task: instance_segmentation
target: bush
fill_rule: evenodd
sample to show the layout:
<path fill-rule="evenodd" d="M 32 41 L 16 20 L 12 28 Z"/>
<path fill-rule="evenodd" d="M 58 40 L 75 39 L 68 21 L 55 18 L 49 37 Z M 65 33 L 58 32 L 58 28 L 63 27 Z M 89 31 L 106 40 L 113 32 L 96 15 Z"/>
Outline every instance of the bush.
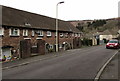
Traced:
<path fill-rule="evenodd" d="M 50 52 L 53 52 L 53 49 L 51 48 L 50 47 L 48 51 Z"/>
<path fill-rule="evenodd" d="M 84 38 L 82 41 L 82 45 L 85 46 L 92 46 L 92 40 L 90 39 Z"/>

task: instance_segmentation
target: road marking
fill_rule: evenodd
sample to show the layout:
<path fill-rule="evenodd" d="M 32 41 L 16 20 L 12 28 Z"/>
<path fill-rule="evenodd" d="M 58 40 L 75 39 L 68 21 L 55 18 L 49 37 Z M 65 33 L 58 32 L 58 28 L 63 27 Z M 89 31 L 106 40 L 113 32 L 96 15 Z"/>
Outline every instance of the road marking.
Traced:
<path fill-rule="evenodd" d="M 97 74 L 94 80 L 94 81 L 98 81 L 99 80 L 102 73 L 106 67 L 115 56 L 120 50 L 118 51 L 110 58 L 108 60 L 102 67 Z"/>

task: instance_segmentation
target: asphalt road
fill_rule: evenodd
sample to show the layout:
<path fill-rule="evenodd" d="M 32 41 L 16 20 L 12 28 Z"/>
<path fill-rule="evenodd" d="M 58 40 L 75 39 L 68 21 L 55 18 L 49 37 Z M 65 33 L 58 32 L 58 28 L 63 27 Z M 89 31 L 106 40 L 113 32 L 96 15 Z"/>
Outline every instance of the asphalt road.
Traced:
<path fill-rule="evenodd" d="M 109 49 L 105 49 L 105 46 L 95 46 L 93 47 L 86 48 L 71 50 L 67 51 L 66 54 L 63 54 L 57 57 L 46 59 L 47 60 L 37 61 L 37 62 L 22 66 L 12 68 L 3 70 L 3 74 L 2 78 L 5 79 L 94 79 L 96 75 L 99 70 L 104 64 L 112 55 L 116 53 L 117 50 Z"/>

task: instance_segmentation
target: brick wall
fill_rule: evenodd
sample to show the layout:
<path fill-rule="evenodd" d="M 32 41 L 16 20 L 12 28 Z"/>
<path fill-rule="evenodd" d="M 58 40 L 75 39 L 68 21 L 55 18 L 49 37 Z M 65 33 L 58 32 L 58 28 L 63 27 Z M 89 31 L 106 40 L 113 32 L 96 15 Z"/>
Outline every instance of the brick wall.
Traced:
<path fill-rule="evenodd" d="M 11 28 L 6 28 L 8 27 L 4 28 L 4 35 L 2 39 L 2 46 L 9 45 L 15 47 L 12 49 L 19 49 L 20 44 L 19 46 L 21 40 L 24 40 L 24 38 L 30 38 L 30 39 L 32 43 L 32 45 L 36 45 L 37 43 L 37 39 L 35 38 L 42 38 L 43 41 L 44 39 L 46 43 L 55 45 L 55 32 L 56 31 L 52 32 L 52 36 L 48 37 L 47 36 L 46 32 L 48 31 L 44 31 L 44 36 L 43 37 L 39 37 L 36 33 L 33 37 L 32 34 L 32 29 L 28 29 L 28 36 L 23 36 L 23 30 L 24 29 L 20 28 L 20 36 L 10 36 L 9 33 L 9 29 Z M 72 44 L 73 42 L 73 37 L 69 36 L 72 34 L 70 32 L 67 38 L 64 36 L 65 37 L 60 38 L 59 36 L 59 44 L 63 44 L 63 42 L 67 42 Z M 65 33 L 63 34 L 65 35 Z"/>

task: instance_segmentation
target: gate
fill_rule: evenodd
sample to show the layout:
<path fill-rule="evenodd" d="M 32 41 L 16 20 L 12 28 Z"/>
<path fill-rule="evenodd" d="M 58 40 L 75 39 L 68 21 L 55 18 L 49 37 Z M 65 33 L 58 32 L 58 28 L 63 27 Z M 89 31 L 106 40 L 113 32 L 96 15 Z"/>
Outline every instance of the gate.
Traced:
<path fill-rule="evenodd" d="M 37 45 L 31 46 L 31 54 L 34 55 L 41 55 L 45 54 L 45 41 L 43 40 L 38 40 L 37 43 Z"/>
<path fill-rule="evenodd" d="M 38 49 L 37 45 L 35 45 L 31 47 L 31 54 L 33 54 L 33 55 L 38 53 Z"/>
<path fill-rule="evenodd" d="M 39 55 L 44 55 L 45 53 L 45 41 L 43 40 L 38 40 L 37 44 L 38 52 Z"/>
<path fill-rule="evenodd" d="M 74 38 L 73 41 L 73 49 L 80 48 L 82 46 L 80 38 Z"/>
<path fill-rule="evenodd" d="M 22 58 L 26 58 L 31 56 L 31 44 L 30 40 L 24 40 L 20 41 L 20 57 Z"/>
<path fill-rule="evenodd" d="M 21 41 L 20 42 L 20 56 L 21 58 L 25 58 L 29 57 L 33 55 L 41 55 L 45 54 L 45 41 L 43 40 L 39 40 L 37 41 L 37 45 L 36 46 L 32 46 L 31 40 L 23 40 Z"/>

